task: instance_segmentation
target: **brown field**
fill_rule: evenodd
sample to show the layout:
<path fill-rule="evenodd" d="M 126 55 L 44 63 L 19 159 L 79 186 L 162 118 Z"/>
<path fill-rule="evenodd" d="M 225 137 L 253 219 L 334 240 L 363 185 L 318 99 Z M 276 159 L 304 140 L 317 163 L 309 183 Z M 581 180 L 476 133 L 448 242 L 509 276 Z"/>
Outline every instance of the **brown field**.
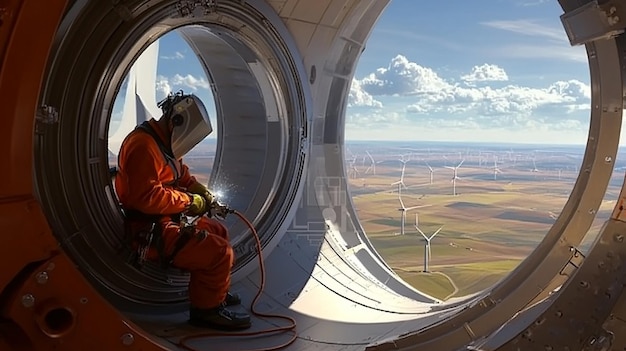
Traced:
<path fill-rule="evenodd" d="M 527 171 L 510 169 L 497 180 L 483 175 L 490 170 L 469 167 L 458 169 L 457 196 L 452 196 L 451 170 L 442 168 L 436 170 L 433 184 L 429 184 L 429 170 L 424 167 L 405 172 L 405 183 L 408 189 L 402 189 L 402 198 L 406 207 L 425 205 L 431 206 L 408 211 L 404 237 L 398 235 L 400 226 L 400 216 L 397 189 L 389 185 L 399 179 L 398 166 L 377 167 L 377 175 L 365 175 L 349 180 L 353 198 L 362 225 L 372 243 L 387 262 L 405 280 L 419 289 L 440 298 L 465 295 L 486 289 L 502 279 L 530 253 L 544 237 L 568 199 L 577 174 L 562 174 L 561 178 L 539 173 L 531 174 Z M 442 226 L 442 230 L 431 242 L 432 257 L 430 263 L 430 271 L 444 273 L 458 286 L 458 293 L 450 296 L 454 289 L 442 275 L 423 273 L 424 240 L 414 226 L 416 213 L 419 214 L 419 228 L 428 236 Z M 607 200 L 602 206 L 590 231 L 595 234 L 609 214 L 615 203 Z M 510 182 L 506 177 L 517 179 Z"/>

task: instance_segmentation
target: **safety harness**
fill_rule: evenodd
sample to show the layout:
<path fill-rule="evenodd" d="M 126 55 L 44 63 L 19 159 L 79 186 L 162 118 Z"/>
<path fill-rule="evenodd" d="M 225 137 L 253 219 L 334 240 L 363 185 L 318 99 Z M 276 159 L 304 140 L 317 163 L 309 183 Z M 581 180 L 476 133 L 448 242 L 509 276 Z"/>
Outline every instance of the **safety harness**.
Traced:
<path fill-rule="evenodd" d="M 135 264 L 140 267 L 145 263 L 148 250 L 152 247 L 156 248 L 159 258 L 159 262 L 162 268 L 166 269 L 172 265 L 174 259 L 178 253 L 189 241 L 194 235 L 196 231 L 195 226 L 186 222 L 186 218 L 182 213 L 178 213 L 169 215 L 154 215 L 148 214 L 135 210 L 123 209 L 124 214 L 126 219 L 125 224 L 125 229 L 128 237 L 132 240 L 138 240 L 139 244 L 138 252 L 138 256 Z M 173 170 L 174 176 L 174 180 L 166 185 L 176 187 L 181 176 L 177 161 L 173 155 L 172 151 L 162 141 L 148 121 L 146 121 L 136 127 L 151 136 L 154 140 L 159 148 L 167 164 Z M 162 220 L 165 216 L 169 217 L 173 222 L 177 222 L 180 225 L 179 236 L 170 255 L 166 255 L 163 235 Z M 130 222 L 143 222 L 147 224 L 146 228 L 134 233 Z"/>

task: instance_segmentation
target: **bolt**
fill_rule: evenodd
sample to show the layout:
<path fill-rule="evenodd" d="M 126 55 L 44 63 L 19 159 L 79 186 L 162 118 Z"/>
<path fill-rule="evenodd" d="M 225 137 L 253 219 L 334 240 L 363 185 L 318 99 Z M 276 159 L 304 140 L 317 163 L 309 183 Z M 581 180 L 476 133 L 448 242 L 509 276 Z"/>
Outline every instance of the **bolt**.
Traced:
<path fill-rule="evenodd" d="M 39 272 L 36 277 L 36 281 L 40 284 L 44 284 L 48 281 L 49 277 L 47 273 L 47 272 L 43 271 L 45 272 Z"/>
<path fill-rule="evenodd" d="M 621 243 L 622 242 L 624 241 L 624 236 L 622 234 L 618 234 L 614 236 L 614 240 Z"/>
<path fill-rule="evenodd" d="M 88 303 L 88 298 L 84 297 L 83 296 L 80 300 L 81 305 L 82 304 L 84 304 Z"/>
<path fill-rule="evenodd" d="M 562 311 L 559 311 L 555 312 L 556 317 L 560 317 L 559 318 L 563 316 L 563 315 Z"/>
<path fill-rule="evenodd" d="M 130 333 L 126 333 L 121 336 L 121 341 L 123 345 L 128 346 L 132 345 L 134 342 L 134 335 Z"/>
<path fill-rule="evenodd" d="M 31 294 L 26 294 L 22 296 L 22 305 L 27 308 L 33 307 L 35 303 L 35 297 Z"/>
<path fill-rule="evenodd" d="M 606 156 L 605 158 L 605 162 L 607 163 L 611 163 L 612 161 L 612 157 L 610 156 Z"/>

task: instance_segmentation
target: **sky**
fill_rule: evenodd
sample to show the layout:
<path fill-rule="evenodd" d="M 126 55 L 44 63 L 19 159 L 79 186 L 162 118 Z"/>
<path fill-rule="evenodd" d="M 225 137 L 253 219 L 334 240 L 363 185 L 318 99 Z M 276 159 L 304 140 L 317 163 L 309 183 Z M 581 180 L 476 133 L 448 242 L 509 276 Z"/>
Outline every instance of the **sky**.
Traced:
<path fill-rule="evenodd" d="M 354 73 L 346 115 L 346 140 L 402 140 L 474 142 L 481 141 L 554 144 L 586 144 L 590 112 L 590 90 L 589 69 L 584 47 L 571 47 L 560 21 L 561 10 L 556 0 L 486 0 L 478 1 L 448 0 L 436 1 L 392 0 L 378 21 L 372 32 Z M 186 92 L 194 92 L 206 101 L 211 100 L 208 80 L 189 47 L 174 33 L 160 39 L 157 87 L 157 99 L 163 98 L 167 92 L 182 89 Z M 120 108 L 116 105 L 114 119 L 119 118 Z M 208 103 L 209 112 L 214 115 L 214 104 Z"/>

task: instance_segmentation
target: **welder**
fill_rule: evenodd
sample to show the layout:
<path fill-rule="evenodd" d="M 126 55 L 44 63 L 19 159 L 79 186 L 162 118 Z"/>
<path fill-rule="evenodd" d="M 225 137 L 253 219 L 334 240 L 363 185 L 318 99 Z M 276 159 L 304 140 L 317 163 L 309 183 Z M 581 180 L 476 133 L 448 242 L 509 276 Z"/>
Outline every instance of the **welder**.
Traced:
<path fill-rule="evenodd" d="M 164 268 L 171 266 L 190 272 L 189 292 L 190 308 L 190 324 L 229 330 L 249 328 L 251 324 L 250 315 L 227 308 L 241 303 L 240 296 L 229 292 L 234 254 L 229 240 L 227 228 L 218 220 L 211 217 L 214 211 L 221 208 L 210 190 L 190 174 L 189 168 L 183 161 L 183 156 L 212 132 L 211 123 L 203 103 L 197 96 L 180 92 L 170 94 L 158 104 L 163 114 L 158 120 L 153 118 L 137 126 L 123 141 L 118 157 L 118 168 L 115 180 L 115 188 L 125 216 L 126 233 L 130 236 L 133 249 L 138 250 L 140 259 L 160 262 Z M 189 217 L 198 217 L 190 225 Z"/>

